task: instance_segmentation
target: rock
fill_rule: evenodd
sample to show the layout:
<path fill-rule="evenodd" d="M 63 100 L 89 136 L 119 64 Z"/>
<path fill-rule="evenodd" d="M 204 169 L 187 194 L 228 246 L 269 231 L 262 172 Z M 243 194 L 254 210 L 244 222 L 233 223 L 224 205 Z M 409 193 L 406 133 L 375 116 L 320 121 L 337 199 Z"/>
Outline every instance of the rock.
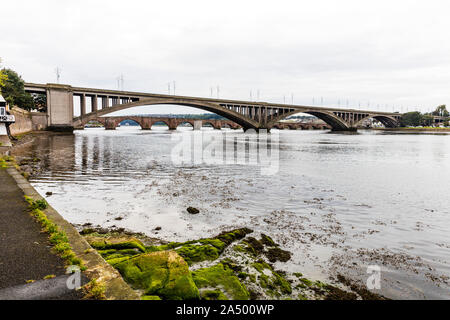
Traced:
<path fill-rule="evenodd" d="M 46 191 L 46 196 L 51 196 L 53 193 L 49 191 L 47 193 Z"/>
<path fill-rule="evenodd" d="M 243 242 L 247 244 L 247 251 L 257 256 L 263 252 L 264 251 L 264 247 L 262 243 L 253 237 L 247 237 Z"/>
<path fill-rule="evenodd" d="M 115 267 L 121 274 L 126 281 L 131 284 L 134 288 L 144 290 L 145 294 L 152 296 L 156 295 L 164 299 L 173 300 L 184 300 L 199 299 L 199 292 L 193 280 L 187 264 L 182 257 L 173 251 L 161 251 L 157 252 L 143 254 L 120 263 L 116 264 Z"/>
<path fill-rule="evenodd" d="M 122 237 L 108 238 L 91 236 L 87 236 L 86 239 L 91 246 L 95 249 L 100 250 L 114 249 L 118 250 L 127 249 L 137 249 L 142 252 L 146 252 L 146 248 L 141 241 L 133 237 L 125 237 L 127 236 Z"/>
<path fill-rule="evenodd" d="M 205 288 L 205 290 L 200 292 L 203 299 L 218 299 L 223 300 L 227 298 L 235 300 L 249 300 L 250 294 L 231 269 L 221 263 L 220 263 L 208 268 L 199 269 L 193 272 L 193 279 L 198 288 Z M 211 291 L 211 287 L 216 290 Z"/>
<path fill-rule="evenodd" d="M 96 232 L 95 229 L 91 228 L 85 228 L 81 231 L 80 232 L 81 235 L 86 235 L 91 234 Z"/>
<path fill-rule="evenodd" d="M 118 217 L 114 218 L 114 220 L 119 221 L 123 220 L 123 217 Z"/>
<path fill-rule="evenodd" d="M 261 234 L 261 238 L 260 242 L 266 246 L 277 246 L 277 245 L 273 240 L 272 238 L 264 234 Z"/>
<path fill-rule="evenodd" d="M 158 228 L 157 226 L 154 230 L 158 231 L 162 229 L 159 225 Z"/>
<path fill-rule="evenodd" d="M 271 263 L 273 263 L 277 261 L 286 262 L 291 259 L 291 253 L 288 251 L 286 251 L 276 247 L 277 248 L 272 248 L 268 249 L 265 253 L 266 256 Z"/>
<path fill-rule="evenodd" d="M 208 238 L 179 243 L 173 242 L 155 249 L 156 250 L 174 250 L 184 258 L 186 262 L 190 265 L 194 263 L 200 262 L 208 260 L 212 261 L 217 259 L 224 249 L 232 243 L 245 237 L 247 234 L 253 231 L 247 228 L 233 230 L 228 232 L 224 232 L 213 238 Z"/>
<path fill-rule="evenodd" d="M 192 207 L 188 207 L 187 210 L 188 213 L 193 214 L 198 214 L 200 211 L 196 208 Z"/>

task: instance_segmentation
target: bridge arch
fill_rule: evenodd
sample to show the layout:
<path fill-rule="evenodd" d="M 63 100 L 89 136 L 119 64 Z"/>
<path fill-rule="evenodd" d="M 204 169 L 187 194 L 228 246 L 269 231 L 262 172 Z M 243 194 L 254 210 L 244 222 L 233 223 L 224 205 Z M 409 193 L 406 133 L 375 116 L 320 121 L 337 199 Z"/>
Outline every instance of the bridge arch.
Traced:
<path fill-rule="evenodd" d="M 177 129 L 180 126 L 188 124 L 190 128 L 194 129 L 194 122 L 186 119 L 183 119 L 177 123 Z"/>
<path fill-rule="evenodd" d="M 204 122 L 203 120 L 202 127 L 206 127 L 204 126 L 209 125 L 214 129 L 218 129 L 220 130 L 221 128 L 217 126 L 217 124 L 212 121 L 206 120 Z"/>
<path fill-rule="evenodd" d="M 254 128 L 258 128 L 259 126 L 258 122 L 249 118 L 243 116 L 237 112 L 223 107 L 219 104 L 203 101 L 197 101 L 174 99 L 169 98 L 165 99 L 158 99 L 150 98 L 131 103 L 118 105 L 86 114 L 82 116 L 73 118 L 74 126 L 80 126 L 95 118 L 118 111 L 124 110 L 129 108 L 147 105 L 175 105 L 192 107 L 211 112 L 228 119 L 236 123 L 245 129 Z"/>
<path fill-rule="evenodd" d="M 144 127 L 140 120 L 133 117 L 121 117 L 116 120 L 115 121 L 115 127 L 117 127 L 124 121 L 132 121 L 136 123 L 142 128 Z"/>
<path fill-rule="evenodd" d="M 151 121 L 150 126 L 151 130 L 153 126 L 157 124 L 163 124 L 167 126 L 169 130 L 172 129 L 176 129 L 176 126 L 175 128 L 171 127 L 170 123 L 167 122 L 167 121 L 160 119 L 156 119 L 153 121 Z"/>
<path fill-rule="evenodd" d="M 399 121 L 393 117 L 385 115 L 374 115 L 372 114 L 362 119 L 356 123 L 356 126 L 360 126 L 363 122 L 364 121 L 371 118 L 377 120 L 383 124 L 386 128 L 393 128 L 398 127 L 399 123 L 398 124 Z"/>
<path fill-rule="evenodd" d="M 279 116 L 269 122 L 268 127 L 270 128 L 274 126 L 274 124 L 292 115 L 300 113 L 304 113 L 312 115 L 320 119 L 333 128 L 331 129 L 338 131 L 345 130 L 349 130 L 350 126 L 342 119 L 337 116 L 331 111 L 324 111 L 310 110 L 300 111 L 296 110 L 291 112 Z"/>

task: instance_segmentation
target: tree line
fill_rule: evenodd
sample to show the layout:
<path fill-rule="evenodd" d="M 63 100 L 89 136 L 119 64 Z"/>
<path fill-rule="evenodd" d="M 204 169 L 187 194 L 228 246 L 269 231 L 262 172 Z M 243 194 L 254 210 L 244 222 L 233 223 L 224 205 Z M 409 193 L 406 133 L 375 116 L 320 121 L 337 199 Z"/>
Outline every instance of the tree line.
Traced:
<path fill-rule="evenodd" d="M 448 118 L 444 121 L 444 126 L 449 126 L 449 113 L 446 108 L 446 105 L 441 105 L 436 108 L 436 110 L 430 113 L 426 113 L 422 114 L 422 113 L 417 111 L 413 112 L 409 112 L 402 115 L 400 122 L 402 127 L 408 127 L 427 126 L 431 126 L 435 123 L 434 116 L 439 116 L 444 118 Z"/>
<path fill-rule="evenodd" d="M 46 95 L 42 94 L 31 94 L 26 92 L 24 88 L 25 83 L 21 76 L 17 74 L 14 70 L 4 68 L 0 70 L 0 92 L 4 98 L 10 106 L 15 106 L 29 111 L 36 110 L 40 112 L 44 112 L 47 110 L 47 106 Z"/>

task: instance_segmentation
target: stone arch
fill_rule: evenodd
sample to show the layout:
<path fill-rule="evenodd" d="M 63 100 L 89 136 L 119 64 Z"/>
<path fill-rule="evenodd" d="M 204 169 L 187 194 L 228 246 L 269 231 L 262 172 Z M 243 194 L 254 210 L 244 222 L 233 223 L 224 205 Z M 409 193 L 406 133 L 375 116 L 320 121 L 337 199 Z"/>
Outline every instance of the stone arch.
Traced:
<path fill-rule="evenodd" d="M 119 126 L 120 123 L 127 120 L 132 121 L 138 124 L 141 128 L 142 130 L 143 126 L 143 125 L 140 120 L 135 118 L 136 117 L 119 117 L 115 120 L 116 124 L 116 127 Z"/>
<path fill-rule="evenodd" d="M 202 122 L 202 127 L 203 127 L 208 124 L 214 129 L 217 129 L 215 123 L 214 125 L 213 121 L 206 120 Z"/>
<path fill-rule="evenodd" d="M 177 128 L 182 125 L 185 124 L 189 124 L 192 129 L 194 129 L 194 122 L 187 119 L 181 119 L 177 124 Z"/>
<path fill-rule="evenodd" d="M 151 120 L 150 127 L 151 128 L 156 124 L 161 123 L 166 125 L 169 129 L 170 131 L 171 127 L 171 126 L 169 122 L 165 120 L 161 119 L 156 119 L 152 121 Z M 172 129 L 174 129 L 173 127 Z"/>
<path fill-rule="evenodd" d="M 90 124 L 94 125 L 94 124 L 98 123 L 103 125 L 104 128 L 105 126 L 105 121 L 102 119 L 103 120 L 99 119 L 93 119 L 89 121 L 84 124 L 83 127 L 85 127 Z"/>

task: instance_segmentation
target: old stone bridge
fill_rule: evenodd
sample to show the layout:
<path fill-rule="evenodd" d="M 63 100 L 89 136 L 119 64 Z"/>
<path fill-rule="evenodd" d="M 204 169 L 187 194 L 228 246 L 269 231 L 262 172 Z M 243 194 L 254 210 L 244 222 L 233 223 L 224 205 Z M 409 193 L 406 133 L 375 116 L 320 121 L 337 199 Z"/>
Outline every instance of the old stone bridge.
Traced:
<path fill-rule="evenodd" d="M 106 130 L 113 130 L 117 128 L 122 121 L 127 120 L 131 120 L 140 125 L 141 129 L 150 131 L 153 125 L 159 123 L 164 124 L 171 130 L 176 130 L 179 125 L 186 124 L 190 124 L 194 130 L 198 130 L 205 125 L 208 125 L 219 130 L 222 128 L 241 129 L 242 127 L 234 122 L 229 120 L 199 119 L 192 118 L 192 119 L 185 118 L 163 117 L 141 116 L 114 116 L 110 117 L 97 117 L 94 121 L 102 123 Z M 331 129 L 331 127 L 325 123 L 316 122 L 312 123 L 286 122 L 278 122 L 271 127 L 282 130 L 284 129 L 295 130 L 318 130 Z M 81 129 L 84 127 L 80 127 L 76 129 Z"/>
<path fill-rule="evenodd" d="M 139 124 L 143 130 L 151 130 L 151 127 L 155 124 L 160 123 L 164 124 L 168 126 L 169 130 L 176 130 L 179 125 L 185 124 L 189 124 L 196 130 L 200 129 L 203 125 L 209 125 L 215 129 L 220 129 L 226 127 L 233 129 L 238 129 L 242 127 L 232 121 L 228 120 L 224 120 L 190 119 L 184 118 L 162 117 L 134 116 L 116 116 L 114 117 L 98 117 L 94 120 L 102 123 L 107 130 L 112 130 L 116 129 L 121 122 L 125 120 L 131 120 Z"/>
<path fill-rule="evenodd" d="M 198 108 L 224 117 L 247 129 L 272 128 L 281 120 L 298 113 L 305 113 L 315 116 L 331 126 L 332 130 L 355 130 L 365 120 L 371 118 L 378 120 L 387 127 L 398 127 L 401 114 L 397 113 L 379 112 L 365 110 L 341 109 L 296 105 L 281 104 L 262 102 L 231 100 L 193 97 L 109 90 L 101 89 L 73 87 L 68 85 L 52 84 L 41 84 L 25 83 L 26 92 L 46 94 L 47 98 L 47 122 L 50 129 L 71 130 L 75 127 L 79 127 L 94 119 L 113 112 L 144 105 L 180 105 Z M 74 117 L 74 96 L 78 96 L 80 100 L 81 116 Z M 89 110 L 86 101 L 90 99 Z"/>

